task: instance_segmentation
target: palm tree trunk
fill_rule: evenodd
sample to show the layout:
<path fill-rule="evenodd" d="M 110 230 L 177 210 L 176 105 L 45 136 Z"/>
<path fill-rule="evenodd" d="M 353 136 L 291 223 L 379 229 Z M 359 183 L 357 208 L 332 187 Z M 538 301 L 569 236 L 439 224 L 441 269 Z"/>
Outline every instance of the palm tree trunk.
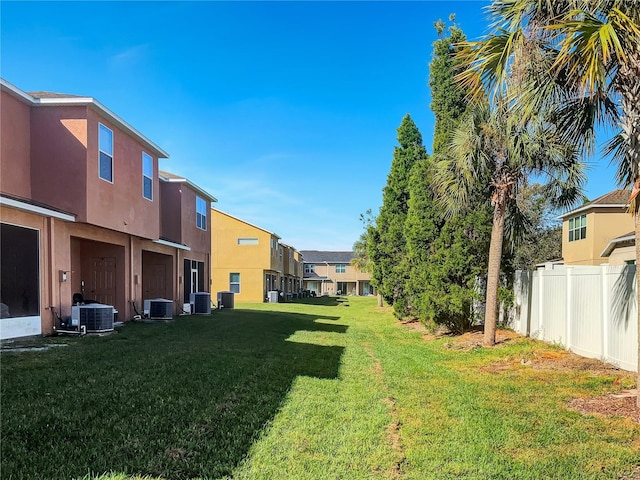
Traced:
<path fill-rule="evenodd" d="M 506 205 L 504 201 L 497 200 L 494 207 L 493 223 L 490 242 L 489 253 L 487 276 L 485 316 L 484 321 L 484 331 L 483 346 L 491 346 L 495 345 L 496 339 L 497 316 L 498 304 L 498 293 L 501 261 Z"/>
<path fill-rule="evenodd" d="M 629 166 L 637 167 L 640 161 L 640 85 L 637 80 L 640 73 L 640 48 L 637 47 L 629 53 L 628 61 L 620 65 L 617 82 L 617 87 L 621 94 L 621 100 L 623 115 L 621 126 L 626 138 L 626 152 L 624 162 Z M 636 387 L 637 391 L 636 405 L 640 408 L 640 270 L 640 212 L 638 205 L 640 198 L 636 197 L 634 207 L 635 227 L 636 269 L 636 280 L 638 307 L 638 362 L 637 366 L 638 374 Z M 640 180 L 640 175 L 635 178 L 637 185 Z"/>
<path fill-rule="evenodd" d="M 636 392 L 636 406 L 640 409 L 640 210 L 636 209 L 634 214 L 635 220 L 635 235 L 636 279 L 636 291 L 637 299 L 636 297 L 637 313 L 637 337 L 638 359 L 636 367 L 637 369 Z M 637 180 L 640 180 L 639 176 Z"/>

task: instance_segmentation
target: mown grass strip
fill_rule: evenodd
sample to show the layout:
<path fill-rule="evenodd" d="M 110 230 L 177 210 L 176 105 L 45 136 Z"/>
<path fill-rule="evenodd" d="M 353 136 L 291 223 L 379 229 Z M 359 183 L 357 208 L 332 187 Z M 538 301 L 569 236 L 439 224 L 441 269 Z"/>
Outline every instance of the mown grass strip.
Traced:
<path fill-rule="evenodd" d="M 602 395 L 632 384 L 632 375 L 616 374 L 622 380 L 616 387 L 613 376 L 596 372 L 531 368 L 526 361 L 539 352 L 553 353 L 555 348 L 527 339 L 516 339 L 492 349 L 453 350 L 448 339 L 424 341 L 419 333 L 398 324 L 387 309 L 378 309 L 373 298 L 349 298 L 347 303 L 323 297 L 303 304 L 257 304 L 215 313 L 209 317 L 181 317 L 171 323 L 127 325 L 119 334 L 96 338 L 45 339 L 41 342 L 66 342 L 70 346 L 42 352 L 2 353 L 1 430 L 2 478 L 98 478 L 102 480 L 203 478 L 264 479 L 449 479 L 614 479 L 633 478 L 640 463 L 640 426 L 626 419 L 584 415 L 566 408 L 571 397 Z"/>

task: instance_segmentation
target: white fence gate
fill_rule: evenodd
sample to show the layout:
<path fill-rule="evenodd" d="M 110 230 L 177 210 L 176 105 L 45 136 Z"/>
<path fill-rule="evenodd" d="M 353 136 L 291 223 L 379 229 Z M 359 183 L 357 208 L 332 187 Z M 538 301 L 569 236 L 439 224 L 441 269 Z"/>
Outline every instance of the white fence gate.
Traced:
<path fill-rule="evenodd" d="M 622 266 L 555 266 L 553 270 L 517 271 L 514 284 L 515 302 L 514 329 L 521 334 L 549 342 L 560 344 L 565 348 L 585 357 L 600 359 L 626 370 L 637 371 L 638 360 L 637 303 L 635 274 L 637 268 L 632 265 Z"/>

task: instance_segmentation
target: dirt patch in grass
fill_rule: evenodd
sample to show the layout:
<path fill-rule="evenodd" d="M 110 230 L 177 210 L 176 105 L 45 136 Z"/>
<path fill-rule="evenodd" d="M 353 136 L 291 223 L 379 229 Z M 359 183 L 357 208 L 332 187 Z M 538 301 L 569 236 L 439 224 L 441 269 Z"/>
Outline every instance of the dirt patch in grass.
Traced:
<path fill-rule="evenodd" d="M 640 423 L 640 409 L 636 405 L 636 400 L 637 390 L 625 390 L 620 393 L 590 398 L 579 398 L 573 399 L 567 403 L 568 408 L 578 411 L 584 414 L 591 414 L 626 417 L 636 422 Z"/>
<path fill-rule="evenodd" d="M 444 345 L 445 348 L 456 350 L 467 351 L 482 347 L 483 337 L 483 327 L 479 326 L 461 335 L 456 335 L 448 333 L 437 335 L 434 338 L 448 337 L 448 341 Z M 509 330 L 497 330 L 496 335 L 496 345 L 500 345 L 515 338 L 520 337 L 520 335 L 513 331 Z"/>
<path fill-rule="evenodd" d="M 429 331 L 427 329 L 423 323 L 416 319 L 411 319 L 409 320 L 402 321 L 395 323 L 398 325 L 406 327 L 419 332 L 425 332 Z"/>

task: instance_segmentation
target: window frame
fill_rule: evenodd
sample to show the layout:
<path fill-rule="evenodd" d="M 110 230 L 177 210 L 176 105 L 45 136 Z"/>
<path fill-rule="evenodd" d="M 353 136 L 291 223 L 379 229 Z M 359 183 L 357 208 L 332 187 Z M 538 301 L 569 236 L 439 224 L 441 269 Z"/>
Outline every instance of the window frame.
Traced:
<path fill-rule="evenodd" d="M 114 146 L 114 135 L 113 131 L 105 125 L 98 121 L 98 175 L 100 179 L 109 183 L 114 184 L 114 152 L 113 154 Z M 106 178 L 102 176 L 102 155 L 108 157 L 110 164 L 110 178 Z M 102 133 L 107 131 L 110 135 L 110 152 L 103 150 L 102 145 Z"/>
<path fill-rule="evenodd" d="M 229 291 L 234 293 L 235 294 L 240 294 L 241 290 L 241 274 L 238 272 L 230 272 L 229 275 Z M 237 281 L 233 281 L 233 276 L 237 274 Z M 234 288 L 234 286 L 237 286 L 237 292 Z"/>
<path fill-rule="evenodd" d="M 196 227 L 204 231 L 207 231 L 207 210 L 206 206 L 207 202 L 200 196 L 196 195 Z M 202 207 L 205 211 L 200 211 Z"/>
<path fill-rule="evenodd" d="M 315 273 L 315 264 L 304 264 L 304 273 L 308 274 L 309 273 Z"/>
<path fill-rule="evenodd" d="M 578 241 L 587 238 L 587 214 L 582 214 L 573 217 L 568 220 L 568 241 L 571 242 Z M 580 225 L 576 226 L 576 222 L 580 222 Z"/>
<path fill-rule="evenodd" d="M 150 201 L 153 201 L 153 157 L 147 153 L 143 151 L 142 154 L 142 197 Z M 147 179 L 149 180 L 150 188 L 150 197 L 146 197 L 145 184 L 145 180 Z M 150 175 L 147 175 L 147 162 L 150 169 Z"/>
<path fill-rule="evenodd" d="M 335 267 L 335 273 L 339 273 L 343 274 L 346 273 L 346 264 L 336 264 Z"/>
<path fill-rule="evenodd" d="M 259 245 L 259 239 L 255 237 L 238 237 L 237 240 L 237 245 L 242 246 L 252 246 Z"/>

